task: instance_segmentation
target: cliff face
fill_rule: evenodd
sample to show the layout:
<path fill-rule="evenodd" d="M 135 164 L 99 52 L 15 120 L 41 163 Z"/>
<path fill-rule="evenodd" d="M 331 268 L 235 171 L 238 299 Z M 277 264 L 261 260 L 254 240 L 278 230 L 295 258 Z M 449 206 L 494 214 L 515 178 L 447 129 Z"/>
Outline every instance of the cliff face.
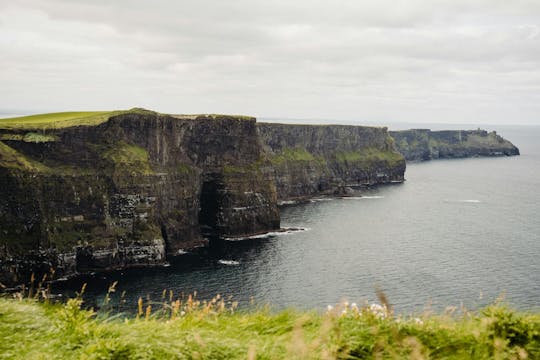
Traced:
<path fill-rule="evenodd" d="M 408 161 L 420 161 L 443 158 L 460 158 L 484 156 L 506 156 L 519 155 L 519 149 L 510 142 L 493 132 L 489 132 L 482 130 L 465 131 L 465 130 L 432 131 L 428 129 L 412 129 L 414 130 L 396 131 L 391 131 L 390 134 L 395 140 L 396 147 L 399 152 L 403 154 Z"/>
<path fill-rule="evenodd" d="M 211 236 L 233 237 L 279 229 L 280 224 L 278 201 L 323 194 L 342 194 L 351 187 L 403 181 L 405 168 L 403 156 L 395 151 L 393 141 L 385 128 L 346 126 L 305 126 L 256 123 L 254 118 L 227 116 L 171 116 L 143 110 L 114 113 L 107 118 L 85 119 L 84 126 L 71 124 L 64 128 L 17 126 L 0 126 L 0 283 L 10 285 L 28 279 L 31 273 L 45 273 L 54 267 L 57 277 L 85 272 L 164 264 L 167 257 L 207 244 Z"/>
<path fill-rule="evenodd" d="M 202 236 L 218 234 L 229 236 L 254 233 L 279 228 L 279 214 L 272 169 L 261 150 L 254 119 L 223 116 L 188 118 L 175 117 L 148 112 L 135 112 L 111 117 L 108 121 L 98 126 L 87 126 L 37 132 L 2 130 L 0 147 L 0 283 L 11 284 L 27 277 L 30 272 L 57 268 L 57 276 L 81 272 L 165 263 L 166 255 L 174 255 L 181 249 L 205 245 L 208 241 Z"/>
<path fill-rule="evenodd" d="M 405 163 L 403 156 L 395 151 L 393 141 L 386 128 L 334 125 L 323 126 L 311 125 L 294 125 L 258 123 L 257 127 L 265 150 L 272 165 L 279 199 L 283 200 L 313 196 L 317 194 L 334 194 L 346 192 L 349 187 L 363 186 L 393 182 L 400 182 L 404 181 Z"/>

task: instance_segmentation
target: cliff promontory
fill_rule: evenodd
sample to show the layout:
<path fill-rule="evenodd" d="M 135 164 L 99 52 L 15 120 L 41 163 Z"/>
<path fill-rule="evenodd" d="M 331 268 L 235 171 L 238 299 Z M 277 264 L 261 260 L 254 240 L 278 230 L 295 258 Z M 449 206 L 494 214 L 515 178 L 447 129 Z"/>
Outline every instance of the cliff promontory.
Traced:
<path fill-rule="evenodd" d="M 198 247 L 207 244 L 206 236 L 216 234 L 230 236 L 254 233 L 279 228 L 279 215 L 272 169 L 259 144 L 254 118 L 219 116 L 182 117 L 158 114 L 150 111 L 137 110 L 114 115 L 96 126 L 74 126 L 46 129 L 22 129 L 10 128 L 1 130 L 0 155 L 0 283 L 13 283 L 31 271 L 53 267 L 62 274 L 158 264 L 164 263 L 167 255 L 173 255 L 182 249 Z"/>
<path fill-rule="evenodd" d="M 280 225 L 278 201 L 320 194 L 342 193 L 351 187 L 404 180 L 405 164 L 403 157 L 394 150 L 393 142 L 386 129 L 350 126 L 305 126 L 270 124 L 258 124 L 252 117 L 215 115 L 182 116 L 161 114 L 141 109 L 128 111 L 89 113 L 66 113 L 32 116 L 21 119 L 0 120 L 0 283 L 11 285 L 29 278 L 30 273 L 45 273 L 54 267 L 57 277 L 86 272 L 165 264 L 168 257 L 206 244 L 211 237 L 235 237 L 278 229 Z"/>
<path fill-rule="evenodd" d="M 484 130 L 456 130 L 434 131 L 427 129 L 411 129 L 413 130 L 395 131 L 391 131 L 390 134 L 395 140 L 397 150 L 404 155 L 407 161 L 420 161 L 443 158 L 462 158 L 484 156 L 504 156 L 519 155 L 519 149 L 510 142 L 500 136 L 495 132 L 488 132 Z"/>

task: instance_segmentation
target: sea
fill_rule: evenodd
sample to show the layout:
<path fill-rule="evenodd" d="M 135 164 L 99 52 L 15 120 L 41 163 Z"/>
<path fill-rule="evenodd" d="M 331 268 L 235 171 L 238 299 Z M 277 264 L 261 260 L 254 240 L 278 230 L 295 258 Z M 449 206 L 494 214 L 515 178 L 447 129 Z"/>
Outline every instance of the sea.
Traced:
<path fill-rule="evenodd" d="M 521 156 L 510 157 L 439 160 L 407 164 L 405 183 L 369 188 L 352 197 L 316 198 L 308 203 L 286 205 L 281 208 L 282 227 L 302 229 L 237 241 L 215 241 L 210 248 L 182 257 L 168 267 L 96 275 L 87 279 L 86 302 L 99 308 L 111 284 L 115 284 L 110 300 L 135 309 L 138 297 L 159 302 L 165 292 L 175 297 L 195 294 L 198 299 L 209 299 L 218 294 L 239 302 L 241 307 L 268 306 L 275 309 L 289 308 L 321 310 L 344 301 L 363 303 L 379 302 L 377 293 L 382 292 L 397 313 L 408 314 L 429 311 L 441 312 L 448 307 L 475 310 L 501 300 L 518 309 L 539 311 L 540 304 L 540 126 L 484 126 L 487 130 L 495 130 L 520 148 Z M 472 128 L 466 125 L 414 124 L 394 124 L 391 129 L 418 127 L 435 129 Z M 67 288 L 61 286 L 56 289 L 68 297 L 80 284 L 71 283 Z"/>

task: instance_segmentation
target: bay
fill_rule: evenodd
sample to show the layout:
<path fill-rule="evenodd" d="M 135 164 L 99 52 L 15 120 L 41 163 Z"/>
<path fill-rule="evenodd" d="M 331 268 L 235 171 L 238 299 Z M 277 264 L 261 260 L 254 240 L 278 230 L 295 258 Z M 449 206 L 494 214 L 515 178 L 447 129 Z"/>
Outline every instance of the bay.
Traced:
<path fill-rule="evenodd" d="M 129 271 L 88 279 L 87 302 L 99 305 L 110 283 L 118 280 L 115 302 L 123 291 L 127 306 L 134 307 L 139 297 L 160 300 L 164 290 L 186 295 L 197 291 L 198 298 L 209 299 L 218 294 L 230 296 L 244 306 L 270 304 L 275 308 L 292 307 L 304 309 L 321 309 L 344 300 L 360 303 L 377 301 L 375 289 L 381 289 L 399 313 L 419 312 L 426 308 L 441 310 L 448 306 L 464 306 L 469 309 L 478 309 L 502 296 L 516 308 L 531 310 L 540 308 L 540 135 L 540 127 L 512 126 L 497 126 L 498 132 L 519 146 L 522 156 L 516 157 L 458 159 L 407 164 L 406 183 L 365 190 L 360 196 L 349 198 L 327 198 L 282 208 L 282 226 L 302 228 L 306 230 L 235 242 L 215 242 L 209 249 L 185 257 L 168 268 Z"/>

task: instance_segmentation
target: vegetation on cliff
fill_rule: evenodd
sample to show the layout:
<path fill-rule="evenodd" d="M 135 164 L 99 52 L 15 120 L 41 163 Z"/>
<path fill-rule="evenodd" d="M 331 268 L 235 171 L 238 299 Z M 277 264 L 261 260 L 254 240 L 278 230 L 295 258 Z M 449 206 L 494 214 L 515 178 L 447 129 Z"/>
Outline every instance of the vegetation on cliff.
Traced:
<path fill-rule="evenodd" d="M 441 158 L 461 158 L 483 156 L 502 156 L 519 155 L 519 149 L 510 142 L 498 135 L 495 131 L 489 132 L 480 129 L 467 131 L 463 130 L 432 131 L 428 129 L 411 129 L 413 130 L 391 131 L 391 135 L 395 140 L 395 144 L 398 151 L 404 155 L 407 160 L 427 160 Z"/>
<path fill-rule="evenodd" d="M 355 162 L 363 164 L 367 166 L 374 163 L 379 162 L 385 162 L 391 167 L 396 166 L 403 161 L 403 156 L 395 151 L 383 150 L 372 148 L 368 148 L 361 151 L 340 152 L 336 153 L 336 158 L 338 162 L 342 163 Z"/>
<path fill-rule="evenodd" d="M 108 120 L 109 117 L 120 112 L 102 111 L 94 111 L 92 112 L 64 112 L 40 114 L 6 119 L 0 119 L 0 129 L 56 129 L 79 125 L 97 125 Z"/>
<path fill-rule="evenodd" d="M 449 308 L 443 315 L 395 316 L 383 306 L 374 304 L 362 306 L 344 303 L 323 313 L 288 310 L 273 312 L 266 308 L 238 312 L 235 304 L 218 296 L 210 301 L 200 302 L 191 297 L 183 300 L 173 300 L 156 303 L 140 300 L 137 314 L 104 313 L 81 309 L 81 299 L 72 299 L 62 305 L 23 300 L 0 299 L 0 358 L 11 359 L 45 358 L 50 359 L 308 359 L 363 359 L 367 358 L 412 359 L 530 359 L 540 358 L 540 315 L 517 312 L 501 304 L 493 305 L 475 313 Z"/>
<path fill-rule="evenodd" d="M 0 129 L 9 130 L 48 130 L 59 129 L 76 126 L 96 126 L 109 120 L 112 116 L 128 114 L 155 114 L 155 112 L 140 108 L 134 108 L 129 110 L 103 111 L 77 112 L 67 112 L 47 113 L 20 117 L 0 119 Z"/>

